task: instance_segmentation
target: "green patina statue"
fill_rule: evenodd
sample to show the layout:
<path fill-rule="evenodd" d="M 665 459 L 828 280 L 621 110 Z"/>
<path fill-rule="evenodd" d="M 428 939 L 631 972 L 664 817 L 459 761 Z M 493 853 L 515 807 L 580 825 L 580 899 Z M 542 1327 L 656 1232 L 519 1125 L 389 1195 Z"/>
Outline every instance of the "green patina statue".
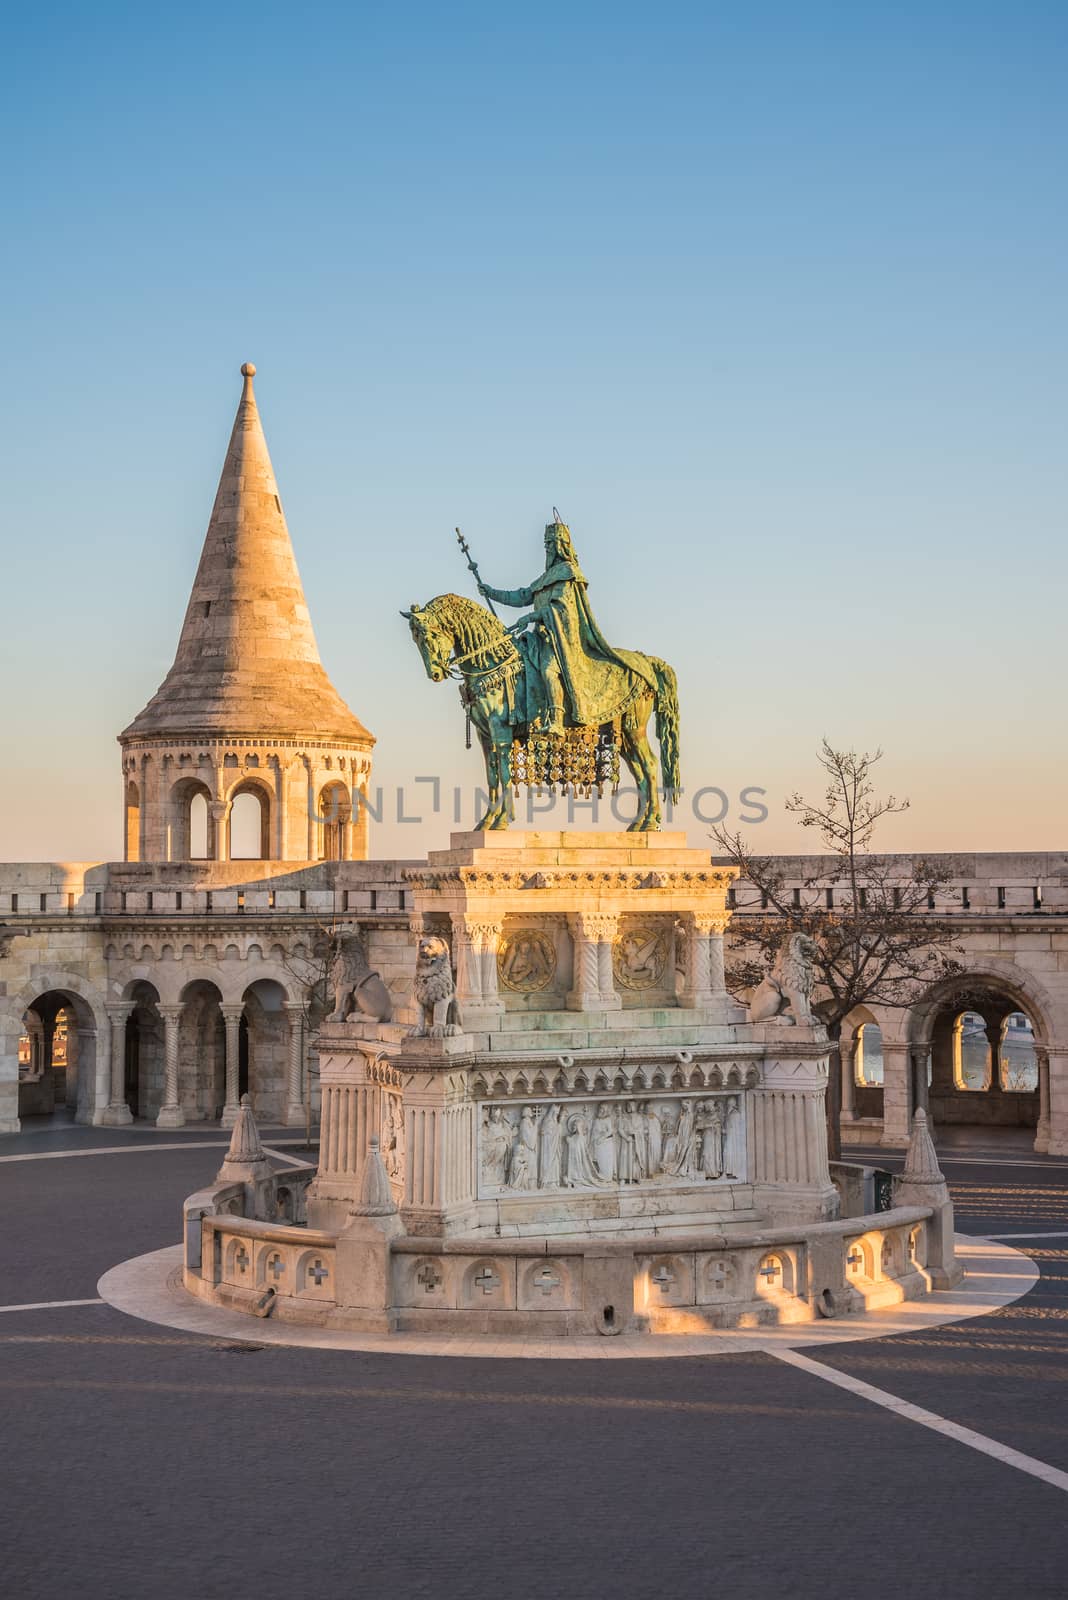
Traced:
<path fill-rule="evenodd" d="M 566 525 L 557 518 L 545 530 L 546 569 L 529 585 L 512 591 L 485 586 L 473 561 L 467 560 L 488 602 L 532 610 L 507 630 L 492 612 L 458 595 L 444 595 L 404 613 L 431 680 L 460 677 L 462 698 L 480 738 L 486 763 L 489 806 L 478 828 L 506 828 L 513 817 L 512 786 L 519 782 L 586 793 L 617 777 L 620 754 L 634 777 L 640 802 L 631 830 L 658 830 L 661 818 L 655 759 L 645 729 L 654 712 L 665 791 L 676 799 L 679 785 L 678 706 L 674 671 L 658 658 L 608 645 L 589 605 L 587 585 Z"/>

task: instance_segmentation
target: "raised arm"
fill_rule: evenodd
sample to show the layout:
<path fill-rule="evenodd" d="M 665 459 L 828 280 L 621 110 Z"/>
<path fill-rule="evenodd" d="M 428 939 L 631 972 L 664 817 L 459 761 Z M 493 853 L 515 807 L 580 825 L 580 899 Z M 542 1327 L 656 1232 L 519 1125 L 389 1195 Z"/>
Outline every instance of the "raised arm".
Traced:
<path fill-rule="evenodd" d="M 481 593 L 487 598 L 498 603 L 518 608 L 533 605 L 533 588 L 528 587 L 512 590 L 496 589 L 484 584 L 480 584 Z"/>

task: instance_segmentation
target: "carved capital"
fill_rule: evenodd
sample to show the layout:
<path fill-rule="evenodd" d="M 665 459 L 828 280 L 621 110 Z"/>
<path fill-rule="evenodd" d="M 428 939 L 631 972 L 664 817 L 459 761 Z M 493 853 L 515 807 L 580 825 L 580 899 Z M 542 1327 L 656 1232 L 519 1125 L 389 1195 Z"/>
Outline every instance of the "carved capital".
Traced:
<path fill-rule="evenodd" d="M 619 915 L 596 912 L 580 912 L 571 914 L 568 920 L 573 935 L 582 941 L 596 944 L 613 942 L 618 931 Z"/>
<path fill-rule="evenodd" d="M 731 920 L 731 913 L 727 910 L 708 911 L 701 910 L 681 913 L 683 927 L 697 937 L 724 936 Z"/>

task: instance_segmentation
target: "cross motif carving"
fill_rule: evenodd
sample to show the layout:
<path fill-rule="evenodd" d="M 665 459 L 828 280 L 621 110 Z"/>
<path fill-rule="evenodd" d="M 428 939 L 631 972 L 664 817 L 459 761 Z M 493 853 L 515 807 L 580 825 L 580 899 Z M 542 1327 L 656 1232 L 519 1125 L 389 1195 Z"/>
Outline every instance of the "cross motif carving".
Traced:
<path fill-rule="evenodd" d="M 534 1286 L 544 1295 L 548 1295 L 561 1285 L 561 1279 L 550 1267 L 544 1267 L 534 1277 L 532 1281 Z"/>
<path fill-rule="evenodd" d="M 323 1281 L 329 1277 L 329 1273 L 320 1259 L 316 1259 L 313 1263 L 307 1270 L 307 1274 L 309 1278 L 313 1279 L 317 1287 L 320 1286 Z"/>
<path fill-rule="evenodd" d="M 417 1275 L 417 1281 L 422 1284 L 426 1293 L 432 1293 L 442 1283 L 442 1276 L 433 1263 L 427 1262 L 420 1269 Z"/>
<path fill-rule="evenodd" d="M 269 1261 L 267 1270 L 271 1272 L 276 1282 L 276 1284 L 285 1271 L 285 1266 L 280 1257 L 275 1256 Z"/>
<path fill-rule="evenodd" d="M 500 1278 L 493 1269 L 485 1265 L 476 1275 L 473 1282 L 481 1288 L 484 1294 L 491 1294 L 500 1285 Z"/>
<path fill-rule="evenodd" d="M 651 1281 L 657 1285 L 662 1295 L 666 1294 L 675 1280 L 675 1276 L 665 1264 L 661 1264 L 651 1276 Z"/>
<path fill-rule="evenodd" d="M 891 1268 L 893 1263 L 893 1251 L 891 1242 L 889 1238 L 884 1236 L 882 1243 L 881 1258 L 882 1269 L 885 1271 Z"/>
<path fill-rule="evenodd" d="M 759 1275 L 763 1276 L 770 1287 L 776 1278 L 781 1275 L 781 1269 L 779 1265 L 769 1260 L 766 1264 L 762 1264 L 759 1270 Z"/>
<path fill-rule="evenodd" d="M 854 1247 L 846 1257 L 847 1265 L 853 1268 L 856 1268 L 863 1264 L 863 1255 Z"/>
<path fill-rule="evenodd" d="M 727 1266 L 722 1262 L 717 1262 L 710 1268 L 710 1281 L 712 1289 L 721 1290 L 726 1286 L 728 1275 Z"/>
<path fill-rule="evenodd" d="M 234 1259 L 236 1265 L 241 1273 L 246 1272 L 249 1262 L 249 1257 L 243 1245 L 241 1245 L 235 1254 Z"/>

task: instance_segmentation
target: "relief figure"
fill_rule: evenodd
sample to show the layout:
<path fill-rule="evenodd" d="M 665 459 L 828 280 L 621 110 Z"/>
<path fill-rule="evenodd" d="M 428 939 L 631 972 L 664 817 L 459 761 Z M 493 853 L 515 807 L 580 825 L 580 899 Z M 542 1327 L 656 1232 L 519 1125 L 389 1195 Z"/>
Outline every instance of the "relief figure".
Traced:
<path fill-rule="evenodd" d="M 513 1129 L 506 1117 L 502 1106 L 494 1105 L 490 1109 L 483 1131 L 482 1140 L 482 1177 L 485 1184 L 492 1187 L 502 1187 L 506 1184 L 508 1160 L 513 1140 Z"/>
<path fill-rule="evenodd" d="M 589 1124 L 582 1109 L 569 1113 L 566 1122 L 566 1129 L 563 1182 L 565 1187 L 579 1187 L 596 1186 L 599 1180 L 591 1155 L 589 1139 Z"/>
<path fill-rule="evenodd" d="M 511 1156 L 509 1175 L 509 1187 L 516 1191 L 530 1191 L 538 1187 L 537 1165 L 537 1129 L 534 1106 L 526 1106 L 522 1112 Z"/>
<path fill-rule="evenodd" d="M 541 1118 L 539 1132 L 539 1153 L 538 1176 L 539 1186 L 543 1188 L 555 1188 L 561 1184 L 561 1105 L 553 1104 L 544 1109 Z"/>
<path fill-rule="evenodd" d="M 646 1130 L 645 1119 L 637 1110 L 636 1102 L 628 1100 L 619 1119 L 618 1132 L 618 1181 L 622 1183 L 637 1183 L 646 1176 Z"/>
<path fill-rule="evenodd" d="M 613 1183 L 616 1178 L 616 1145 L 614 1120 L 609 1105 L 601 1102 L 597 1107 L 591 1134 L 593 1160 L 599 1180 L 606 1183 Z"/>

